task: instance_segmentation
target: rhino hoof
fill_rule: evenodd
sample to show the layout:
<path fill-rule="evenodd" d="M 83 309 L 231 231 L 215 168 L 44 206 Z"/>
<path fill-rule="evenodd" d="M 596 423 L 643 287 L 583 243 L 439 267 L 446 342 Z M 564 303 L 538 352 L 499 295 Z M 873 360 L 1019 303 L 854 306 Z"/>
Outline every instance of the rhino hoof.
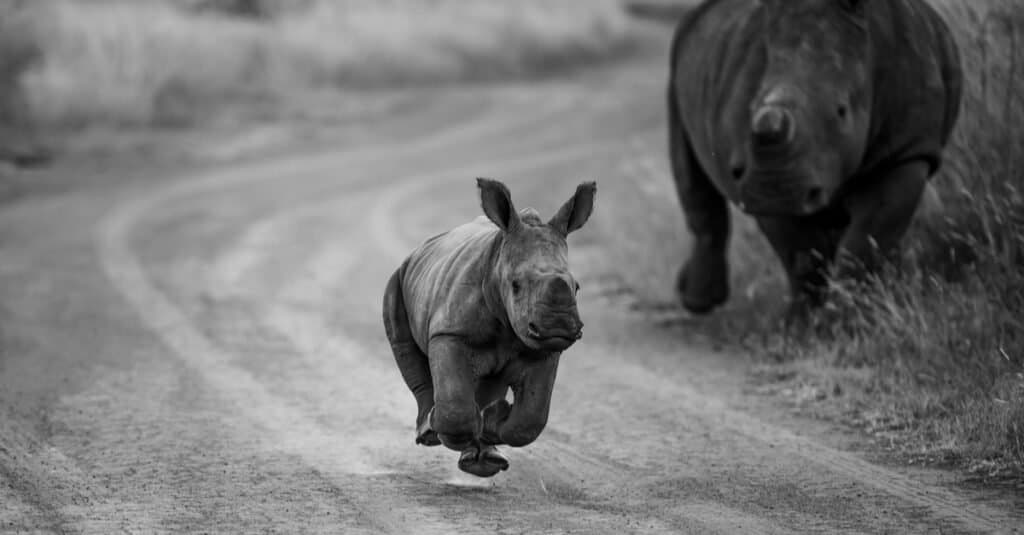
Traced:
<path fill-rule="evenodd" d="M 509 462 L 507 458 L 498 451 L 496 447 L 489 445 L 472 445 L 461 453 L 458 463 L 459 468 L 463 471 L 479 477 L 492 477 L 501 471 L 509 469 Z"/>
<path fill-rule="evenodd" d="M 677 279 L 677 290 L 682 306 L 692 314 L 705 315 L 726 302 L 728 298 L 728 287 L 726 283 L 716 281 L 710 284 L 699 285 L 691 284 L 691 276 L 690 272 L 692 263 L 687 262 L 679 272 Z M 702 279 L 699 275 L 696 279 Z"/>
<path fill-rule="evenodd" d="M 442 444 L 437 434 L 430 426 L 430 424 L 432 409 L 417 425 L 416 437 L 415 442 L 417 445 L 432 446 L 437 446 Z"/>

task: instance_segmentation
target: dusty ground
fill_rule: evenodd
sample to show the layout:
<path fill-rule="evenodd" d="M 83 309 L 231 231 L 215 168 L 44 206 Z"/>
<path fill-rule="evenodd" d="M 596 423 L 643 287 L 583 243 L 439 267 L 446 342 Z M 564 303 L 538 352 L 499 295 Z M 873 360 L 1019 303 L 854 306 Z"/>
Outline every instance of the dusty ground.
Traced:
<path fill-rule="evenodd" d="M 789 414 L 773 401 L 747 392 L 745 356 L 692 345 L 633 310 L 602 258 L 597 232 L 581 231 L 570 240 L 587 335 L 563 357 L 549 427 L 535 445 L 509 451 L 512 469 L 488 481 L 458 473 L 455 452 L 413 445 L 414 402 L 397 373 L 384 336 L 379 309 L 385 281 L 406 253 L 424 238 L 478 215 L 474 176 L 492 176 L 510 183 L 516 203 L 550 213 L 581 179 L 598 180 L 597 226 L 601 221 L 600 182 L 616 180 L 620 163 L 633 143 L 663 144 L 661 58 L 651 58 L 562 80 L 378 94 L 351 108 L 353 116 L 330 127 L 224 129 L 192 138 L 164 157 L 70 158 L 53 169 L 12 180 L 0 219 L 0 297 L 3 337 L 0 371 L 0 530 L 86 533 L 145 532 L 542 533 L 1012 533 L 1024 526 L 1020 497 L 966 487 L 949 473 L 895 467 L 861 437 Z M 272 146 L 306 146 L 273 152 Z"/>

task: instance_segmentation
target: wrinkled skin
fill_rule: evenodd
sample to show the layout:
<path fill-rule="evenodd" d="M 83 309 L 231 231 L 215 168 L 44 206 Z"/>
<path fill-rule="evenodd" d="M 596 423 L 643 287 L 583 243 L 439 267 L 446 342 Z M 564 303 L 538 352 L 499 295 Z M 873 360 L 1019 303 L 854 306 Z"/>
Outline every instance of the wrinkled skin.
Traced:
<path fill-rule="evenodd" d="M 873 271 L 896 250 L 911 221 L 927 182 L 940 166 L 942 151 L 959 114 L 962 78 L 959 55 L 947 26 L 924 0 L 706 0 L 678 25 L 672 52 L 668 106 L 670 159 L 680 201 L 694 241 L 690 257 L 678 274 L 677 290 L 685 309 L 705 314 L 729 299 L 727 252 L 730 233 L 729 200 L 754 217 L 786 269 L 793 296 L 791 312 L 802 315 L 822 302 L 827 275 L 856 278 Z"/>
<path fill-rule="evenodd" d="M 569 270 L 566 236 L 584 225 L 592 211 L 597 186 L 592 182 L 580 184 L 572 198 L 546 224 L 532 208 L 516 212 L 506 185 L 494 180 L 478 179 L 484 217 L 432 238 L 413 252 L 389 280 L 384 299 L 384 327 L 403 378 L 417 401 L 416 443 L 429 446 L 442 445 L 460 452 L 459 469 L 486 478 L 508 468 L 508 461 L 495 446 L 523 447 L 533 442 L 545 427 L 560 354 L 582 337 L 582 325 L 576 303 L 577 283 Z M 515 402 L 505 400 L 511 387 Z"/>

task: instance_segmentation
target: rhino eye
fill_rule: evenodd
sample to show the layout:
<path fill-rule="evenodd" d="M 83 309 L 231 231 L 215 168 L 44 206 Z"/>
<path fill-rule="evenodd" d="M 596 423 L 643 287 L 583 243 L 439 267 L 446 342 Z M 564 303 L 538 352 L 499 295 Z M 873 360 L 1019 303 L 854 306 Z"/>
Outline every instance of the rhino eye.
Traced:
<path fill-rule="evenodd" d="M 848 111 L 847 107 L 844 105 L 840 105 L 837 110 L 837 115 L 838 113 L 839 118 L 846 118 Z"/>
<path fill-rule="evenodd" d="M 514 280 L 511 285 L 513 293 L 518 294 L 521 290 L 521 284 L 518 280 Z"/>

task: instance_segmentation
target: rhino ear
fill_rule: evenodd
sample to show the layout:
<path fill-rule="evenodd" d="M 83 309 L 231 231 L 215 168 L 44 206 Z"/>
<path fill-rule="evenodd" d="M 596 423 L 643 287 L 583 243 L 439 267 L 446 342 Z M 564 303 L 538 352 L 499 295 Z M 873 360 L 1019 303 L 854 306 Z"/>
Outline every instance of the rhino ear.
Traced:
<path fill-rule="evenodd" d="M 548 224 L 565 235 L 581 228 L 587 221 L 592 214 L 596 192 L 596 183 L 592 181 L 581 183 L 577 188 L 573 197 L 562 206 Z"/>
<path fill-rule="evenodd" d="M 477 178 L 477 184 L 480 191 L 482 208 L 486 216 L 500 228 L 504 231 L 508 232 L 517 226 L 519 222 L 519 216 L 512 203 L 509 190 L 502 182 L 486 178 Z"/>

